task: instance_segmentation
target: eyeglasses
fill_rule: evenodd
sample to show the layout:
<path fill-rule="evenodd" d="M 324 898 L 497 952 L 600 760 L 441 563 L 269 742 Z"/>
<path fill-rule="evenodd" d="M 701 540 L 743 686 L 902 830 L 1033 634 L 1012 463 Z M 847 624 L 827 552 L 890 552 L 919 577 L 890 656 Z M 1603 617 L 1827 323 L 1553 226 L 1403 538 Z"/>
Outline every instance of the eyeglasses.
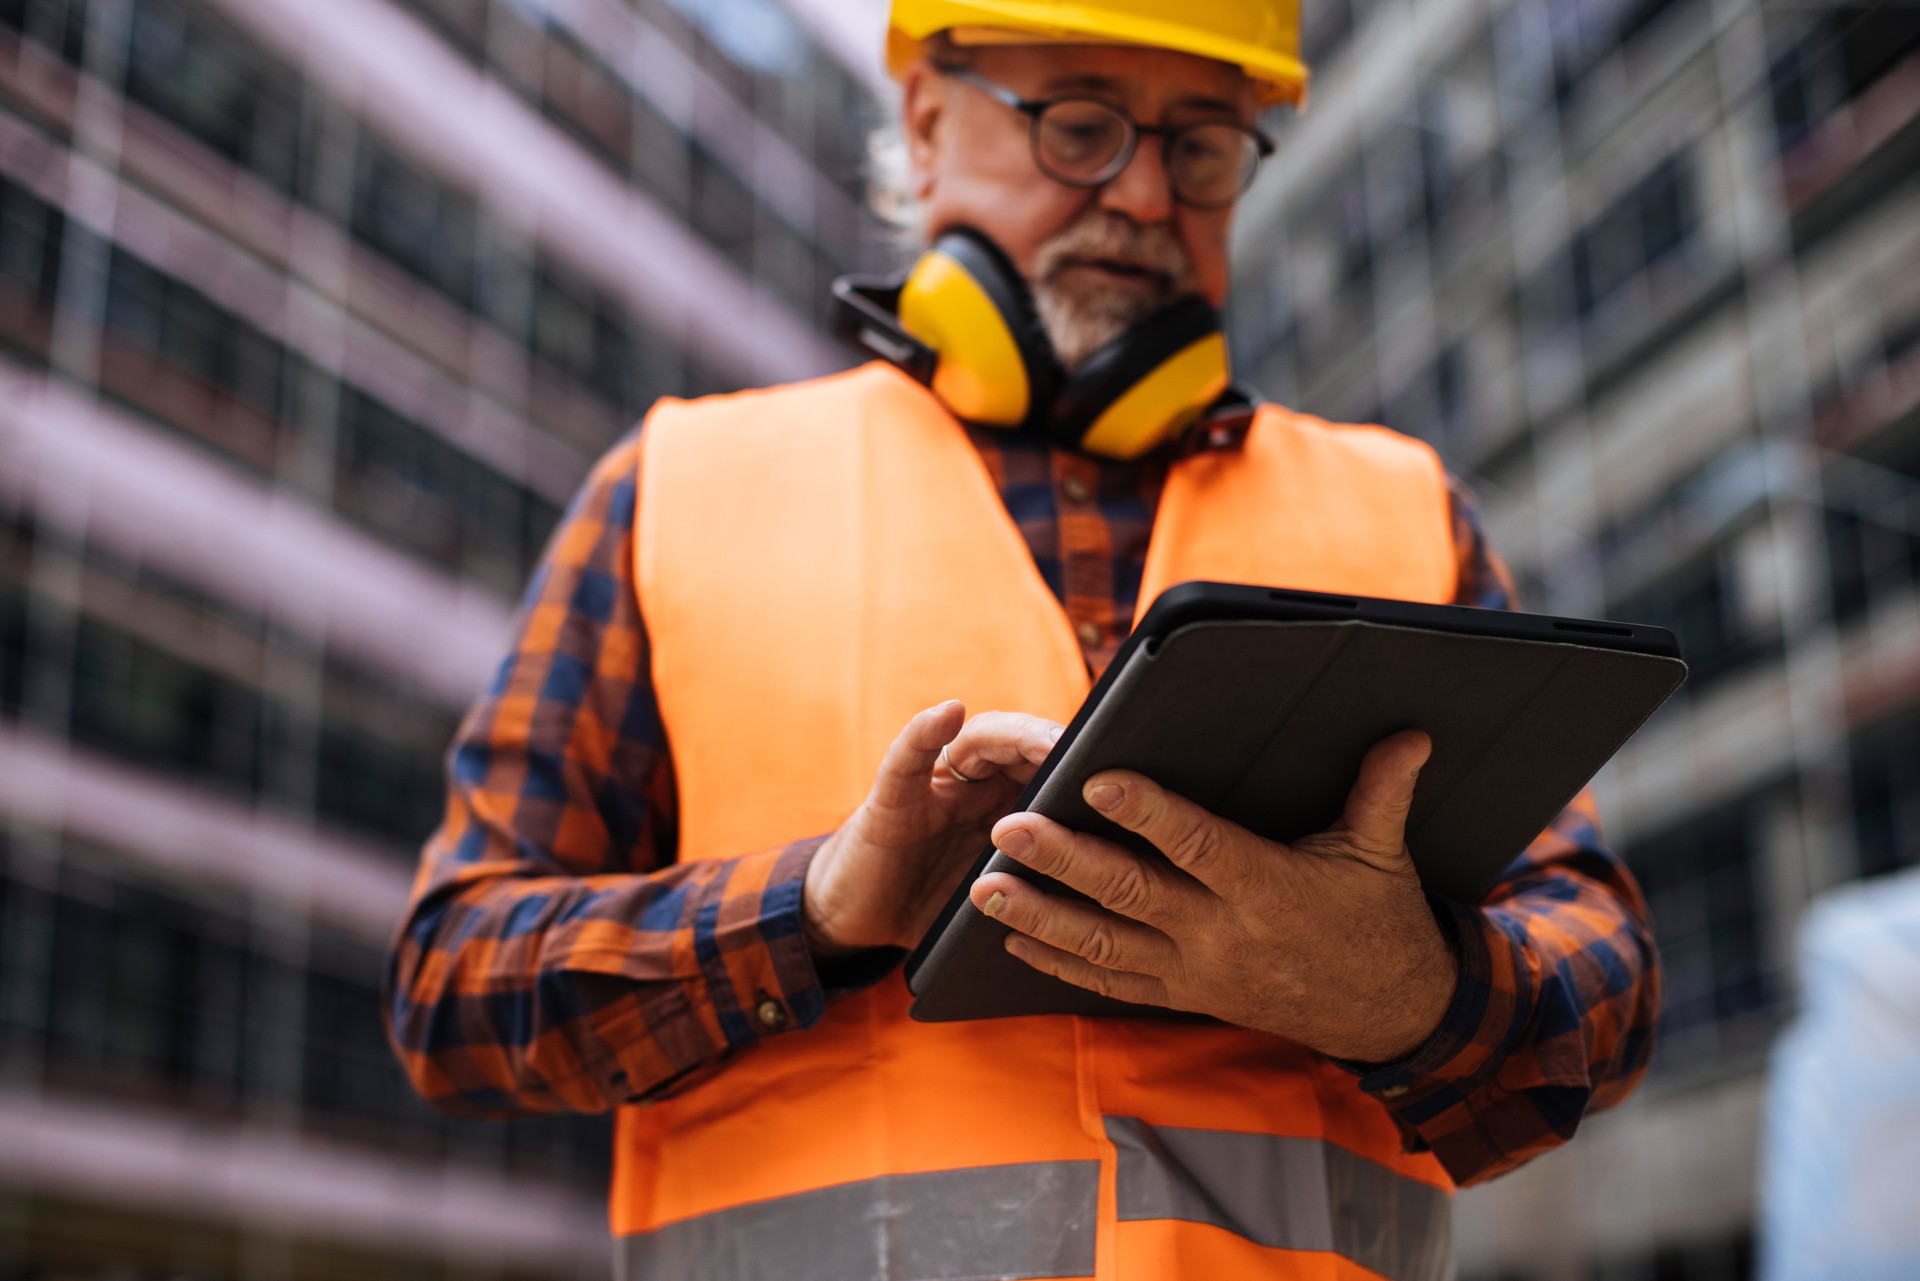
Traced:
<path fill-rule="evenodd" d="M 1037 167 L 1057 181 L 1076 187 L 1098 187 L 1115 179 L 1132 160 L 1142 134 L 1161 135 L 1163 160 L 1173 196 L 1182 203 L 1200 209 L 1221 209 L 1233 203 L 1250 186 L 1260 161 L 1272 154 L 1276 146 L 1263 132 L 1235 122 L 1207 120 L 1169 126 L 1144 126 L 1107 101 L 1081 95 L 1030 101 L 966 68 L 941 67 L 942 73 L 976 88 L 1030 119 L 1030 145 Z"/>

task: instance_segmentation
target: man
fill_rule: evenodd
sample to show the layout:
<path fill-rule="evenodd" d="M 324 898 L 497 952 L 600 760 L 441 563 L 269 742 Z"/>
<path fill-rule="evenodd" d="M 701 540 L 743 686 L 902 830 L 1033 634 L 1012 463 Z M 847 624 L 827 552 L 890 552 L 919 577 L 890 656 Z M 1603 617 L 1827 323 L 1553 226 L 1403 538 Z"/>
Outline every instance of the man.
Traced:
<path fill-rule="evenodd" d="M 1230 826 L 1135 774 L 1094 777 L 1087 800 L 1166 854 L 1154 865 L 1009 807 L 1151 594 L 1180 578 L 1226 577 L 1508 608 L 1512 592 L 1467 503 L 1423 447 L 1375 428 L 1336 428 L 1268 406 L 1244 437 L 1178 457 L 1173 434 L 1107 451 L 959 420 L 956 398 L 998 395 L 1007 376 L 950 377 L 951 348 L 927 387 L 882 364 L 793 387 L 660 407 L 602 462 L 567 516 L 530 588 L 515 648 L 455 741 L 447 822 L 430 841 L 390 974 L 392 1036 L 418 1089 L 442 1107 L 483 1113 L 620 1107 L 611 1211 L 623 1269 L 642 1278 L 1436 1277 L 1450 1272 L 1447 1195 L 1566 1140 L 1584 1112 L 1624 1098 L 1645 1066 L 1657 996 L 1652 946 L 1639 893 L 1598 840 L 1585 799 L 1560 816 L 1478 906 L 1423 896 L 1401 834 L 1426 738 L 1396 734 L 1369 753 L 1337 827 L 1284 848 Z M 890 40 L 914 187 L 929 238 L 963 228 L 1019 278 L 1068 382 L 1185 299 L 1225 300 L 1231 208 L 1263 150 L 1255 113 L 1304 90 L 1291 4 L 895 0 Z M 1070 903 L 1008 876 L 985 876 L 968 892 L 1012 929 L 1009 948 L 1042 971 L 1122 998 L 1208 1014 L 1218 1021 L 1048 1018 L 913 1024 L 898 966 L 988 836 L 1006 853 L 1087 893 Z M 967 301 L 955 345 L 978 339 L 982 314 Z"/>

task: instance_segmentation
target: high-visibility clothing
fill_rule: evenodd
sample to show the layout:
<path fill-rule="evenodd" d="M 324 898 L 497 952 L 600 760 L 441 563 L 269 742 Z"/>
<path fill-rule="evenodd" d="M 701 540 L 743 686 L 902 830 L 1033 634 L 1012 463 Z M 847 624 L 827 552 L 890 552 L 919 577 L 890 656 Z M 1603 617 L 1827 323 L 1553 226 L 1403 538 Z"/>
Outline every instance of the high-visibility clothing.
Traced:
<path fill-rule="evenodd" d="M 1260 88 L 1263 101 L 1298 103 L 1304 98 L 1309 71 L 1299 56 L 1300 0 L 1152 0 L 892 0 L 887 49 L 889 70 L 897 77 L 930 34 L 952 31 L 966 42 L 999 37 L 1020 43 L 1048 40 L 1137 44 L 1184 52 L 1241 67 Z"/>
<path fill-rule="evenodd" d="M 625 1277 L 685 1281 L 1012 1277 L 1160 1281 L 1230 1277 L 1426 1279 L 1448 1274 L 1449 1179 L 1431 1155 L 1404 1153 L 1396 1124 L 1345 1072 L 1293 1043 L 1215 1023 L 1055 1016 L 944 1024 L 913 1023 L 900 974 L 834 1003 L 814 1028 L 770 1038 L 685 1093 L 619 1113 L 611 1211 Z M 887 366 L 873 365 L 814 383 L 657 407 L 643 433 L 636 576 L 681 803 L 681 858 L 734 856 L 836 828 L 864 799 L 885 749 L 912 714 L 945 698 L 1068 720 L 1091 684 L 1076 638 L 962 428 L 924 388 Z M 1430 449 L 1379 428 L 1338 427 L 1267 407 L 1238 451 L 1196 455 L 1171 466 L 1154 528 L 1140 600 L 1185 579 L 1217 579 L 1445 602 L 1456 579 L 1445 476 Z"/>

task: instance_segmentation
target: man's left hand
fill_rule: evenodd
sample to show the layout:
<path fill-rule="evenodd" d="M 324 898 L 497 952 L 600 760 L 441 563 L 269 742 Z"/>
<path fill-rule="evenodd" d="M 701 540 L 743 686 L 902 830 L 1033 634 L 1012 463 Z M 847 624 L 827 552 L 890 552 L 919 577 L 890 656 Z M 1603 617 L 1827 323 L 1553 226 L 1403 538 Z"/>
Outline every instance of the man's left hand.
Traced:
<path fill-rule="evenodd" d="M 1084 796 L 1093 807 L 1166 855 L 1162 863 L 1024 811 L 1004 818 L 994 827 L 994 844 L 1021 863 L 1091 897 L 1091 904 L 1055 897 L 1008 873 L 983 875 L 969 891 L 974 904 L 1013 929 L 1007 949 L 1043 973 L 1121 1000 L 1212 1015 L 1226 1022 L 1279 1035 L 1338 1058 L 1385 1063 L 1411 1054 L 1434 1032 L 1453 997 L 1459 965 L 1427 902 L 1403 838 L 1416 778 L 1432 747 L 1426 734 L 1408 730 L 1381 741 L 1366 755 L 1340 821 L 1327 831 L 1286 845 L 1260 838 L 1134 773 L 1111 770 L 1088 779 Z"/>

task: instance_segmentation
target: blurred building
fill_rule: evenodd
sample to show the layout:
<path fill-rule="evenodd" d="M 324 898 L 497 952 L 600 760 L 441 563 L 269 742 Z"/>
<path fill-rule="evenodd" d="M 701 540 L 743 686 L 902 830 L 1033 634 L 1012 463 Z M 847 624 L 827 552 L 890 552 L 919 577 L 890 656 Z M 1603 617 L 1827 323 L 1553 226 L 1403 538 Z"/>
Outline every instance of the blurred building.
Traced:
<path fill-rule="evenodd" d="M 656 397 L 815 374 L 844 363 L 819 326 L 831 276 L 863 265 L 874 237 L 861 212 L 862 140 L 873 89 L 822 7 L 744 0 L 0 0 L 0 1279 L 605 1276 L 606 1127 L 596 1120 L 450 1123 L 411 1099 L 377 1019 L 381 952 L 404 902 L 417 846 L 439 815 L 439 761 L 461 711 L 503 653 L 514 596 L 587 465 Z"/>
<path fill-rule="evenodd" d="M 1311 112 L 1284 125 L 1281 149 L 1242 213 L 1234 325 L 1240 364 L 1273 396 L 1330 417 L 1381 421 L 1428 438 L 1479 493 L 1493 540 L 1517 568 L 1526 605 L 1556 612 L 1661 623 L 1678 631 L 1694 670 L 1690 684 L 1602 777 L 1602 815 L 1648 892 L 1667 968 L 1664 1029 L 1648 1085 L 1626 1109 L 1589 1123 L 1574 1146 L 1458 1203 L 1462 1275 L 1492 1281 L 1730 1281 L 1750 1275 L 1759 1105 L 1767 1050 L 1790 1005 L 1793 924 L 1813 892 L 1920 860 L 1920 7 L 1907 0 L 1816 6 L 1704 0 L 1308 0 L 1309 56 L 1317 71 Z"/>

